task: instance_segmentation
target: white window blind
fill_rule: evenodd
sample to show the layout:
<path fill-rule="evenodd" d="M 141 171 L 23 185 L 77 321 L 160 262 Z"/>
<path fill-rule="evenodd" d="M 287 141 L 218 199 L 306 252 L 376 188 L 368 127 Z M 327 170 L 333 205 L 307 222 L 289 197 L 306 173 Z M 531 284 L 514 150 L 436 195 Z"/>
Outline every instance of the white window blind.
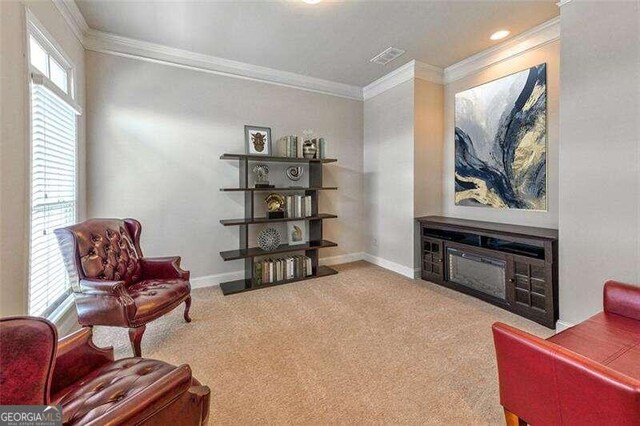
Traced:
<path fill-rule="evenodd" d="M 29 311 L 31 315 L 48 316 L 71 292 L 69 282 L 54 233 L 55 229 L 75 223 L 77 198 L 76 183 L 76 110 L 44 84 L 44 79 L 32 78 L 31 90 L 32 115 L 31 120 L 32 136 L 30 270 L 29 275 Z"/>

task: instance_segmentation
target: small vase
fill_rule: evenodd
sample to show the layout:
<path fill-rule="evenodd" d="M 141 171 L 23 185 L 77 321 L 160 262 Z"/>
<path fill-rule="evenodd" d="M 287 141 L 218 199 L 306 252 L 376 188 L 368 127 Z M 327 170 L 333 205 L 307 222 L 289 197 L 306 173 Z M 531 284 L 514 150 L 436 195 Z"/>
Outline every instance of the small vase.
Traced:
<path fill-rule="evenodd" d="M 306 141 L 303 147 L 303 154 L 304 158 L 308 159 L 312 159 L 315 158 L 317 150 L 317 149 L 312 142 Z"/>

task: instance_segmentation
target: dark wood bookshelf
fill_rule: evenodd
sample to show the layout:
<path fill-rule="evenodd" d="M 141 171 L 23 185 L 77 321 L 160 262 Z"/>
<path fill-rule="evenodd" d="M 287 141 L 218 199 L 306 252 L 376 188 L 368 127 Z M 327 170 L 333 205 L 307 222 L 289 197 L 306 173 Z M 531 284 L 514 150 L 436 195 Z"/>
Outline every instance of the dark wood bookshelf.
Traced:
<path fill-rule="evenodd" d="M 278 162 L 310 163 L 328 163 L 337 162 L 337 159 L 331 159 L 327 158 L 323 159 L 311 159 L 295 157 L 289 157 L 271 156 L 259 155 L 237 154 L 231 154 L 228 153 L 220 155 L 220 159 L 230 160 L 243 159 L 250 161 Z"/>
<path fill-rule="evenodd" d="M 316 272 L 310 276 L 264 284 L 254 284 L 251 279 L 243 279 L 220 283 L 220 287 L 224 295 L 226 295 L 243 292 L 270 287 L 313 279 L 337 274 L 337 271 L 327 266 L 319 266 L 316 270 Z"/>
<path fill-rule="evenodd" d="M 225 261 L 266 256 L 273 254 L 283 253 L 297 251 L 301 251 L 316 250 L 320 248 L 334 247 L 338 244 L 327 240 L 322 240 L 318 241 L 310 241 L 305 244 L 298 244 L 294 245 L 284 244 L 279 245 L 276 249 L 268 251 L 263 250 L 258 247 L 252 247 L 236 250 L 223 251 L 219 253 Z"/>
<path fill-rule="evenodd" d="M 273 188 L 221 188 L 220 191 L 227 192 L 274 192 L 297 191 L 308 191 L 331 190 L 337 190 L 337 187 L 277 187 Z"/>
<path fill-rule="evenodd" d="M 220 220 L 220 223 L 225 226 L 236 226 L 254 224 L 262 224 L 282 222 L 296 221 L 301 220 L 321 220 L 337 218 L 339 216 L 332 214 L 327 214 L 323 213 L 317 215 L 305 217 L 292 217 L 271 219 L 262 217 L 258 218 L 248 218 L 230 219 L 226 219 Z"/>
<path fill-rule="evenodd" d="M 313 159 L 240 154 L 222 154 L 220 160 L 238 160 L 239 183 L 237 188 L 221 188 L 220 191 L 234 193 L 243 193 L 245 201 L 244 218 L 219 220 L 223 226 L 237 226 L 239 231 L 239 249 L 219 252 L 224 261 L 244 260 L 245 277 L 243 279 L 220 284 L 224 295 L 249 291 L 336 274 L 336 271 L 328 267 L 319 265 L 319 249 L 338 246 L 334 242 L 323 239 L 323 223 L 325 219 L 337 218 L 335 214 L 319 213 L 319 192 L 323 190 L 337 190 L 337 187 L 324 187 L 323 182 L 323 164 L 328 163 L 335 163 L 337 159 Z M 254 278 L 255 264 L 255 258 L 275 254 L 301 251 L 311 260 L 313 274 L 307 277 L 264 284 L 258 284 Z M 300 163 L 306 163 L 308 179 L 308 187 L 249 188 L 251 163 L 257 161 L 264 163 L 275 162 Z M 303 190 L 306 195 L 311 197 L 312 204 L 311 217 L 298 217 L 269 219 L 265 217 L 255 217 L 255 201 L 256 193 L 265 192 L 294 192 Z M 294 245 L 282 244 L 274 250 L 265 251 L 257 247 L 249 247 L 249 227 L 253 225 L 267 225 L 271 223 L 308 220 L 308 243 Z"/>

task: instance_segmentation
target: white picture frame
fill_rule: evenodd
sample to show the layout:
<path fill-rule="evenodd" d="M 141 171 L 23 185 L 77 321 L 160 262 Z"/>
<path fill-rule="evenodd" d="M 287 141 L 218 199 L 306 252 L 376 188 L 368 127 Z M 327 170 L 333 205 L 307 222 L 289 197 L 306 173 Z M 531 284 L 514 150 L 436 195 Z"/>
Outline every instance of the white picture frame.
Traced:
<path fill-rule="evenodd" d="M 245 137 L 246 153 L 249 155 L 258 155 L 271 156 L 272 151 L 271 142 L 271 129 L 267 127 L 251 126 L 245 124 Z"/>
<path fill-rule="evenodd" d="M 299 221 L 293 221 L 287 222 L 287 240 L 289 245 L 293 245 L 306 244 L 308 240 L 307 222 L 303 220 Z"/>

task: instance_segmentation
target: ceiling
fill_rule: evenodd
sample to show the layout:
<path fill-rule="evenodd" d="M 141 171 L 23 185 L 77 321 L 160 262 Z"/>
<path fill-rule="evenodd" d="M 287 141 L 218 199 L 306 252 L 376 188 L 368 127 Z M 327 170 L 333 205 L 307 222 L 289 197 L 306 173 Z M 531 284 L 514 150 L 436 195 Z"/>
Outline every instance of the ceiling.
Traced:
<path fill-rule="evenodd" d="M 510 29 L 511 37 L 557 16 L 560 12 L 555 0 L 515 1 L 325 1 L 315 5 L 308 5 L 299 0 L 281 1 L 235 1 L 231 2 L 209 1 L 115 1 L 75 0 L 90 28 L 132 38 L 204 54 L 357 86 L 364 86 L 413 59 L 443 68 L 498 43 L 488 37 L 498 29 Z M 390 46 L 407 50 L 404 55 L 384 66 L 368 62 L 371 58 Z"/>

